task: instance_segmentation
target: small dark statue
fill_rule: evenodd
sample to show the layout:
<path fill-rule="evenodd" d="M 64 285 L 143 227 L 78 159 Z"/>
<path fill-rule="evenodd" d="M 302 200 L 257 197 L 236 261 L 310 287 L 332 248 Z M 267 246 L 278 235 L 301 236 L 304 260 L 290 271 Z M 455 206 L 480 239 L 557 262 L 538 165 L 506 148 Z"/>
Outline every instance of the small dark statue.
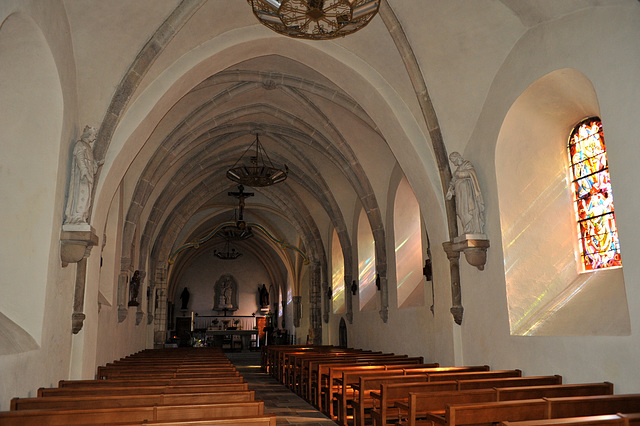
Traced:
<path fill-rule="evenodd" d="M 133 275 L 130 281 L 129 287 L 130 295 L 130 300 L 127 306 L 137 306 L 140 304 L 137 300 L 141 284 L 141 280 L 140 271 L 136 270 Z"/>
<path fill-rule="evenodd" d="M 260 289 L 259 287 L 260 303 L 261 308 L 268 308 L 269 306 L 269 294 L 265 284 L 264 283 Z"/>
<path fill-rule="evenodd" d="M 184 288 L 180 296 L 181 304 L 181 310 L 187 310 L 188 303 L 190 298 L 190 293 L 187 287 L 184 287 Z"/>

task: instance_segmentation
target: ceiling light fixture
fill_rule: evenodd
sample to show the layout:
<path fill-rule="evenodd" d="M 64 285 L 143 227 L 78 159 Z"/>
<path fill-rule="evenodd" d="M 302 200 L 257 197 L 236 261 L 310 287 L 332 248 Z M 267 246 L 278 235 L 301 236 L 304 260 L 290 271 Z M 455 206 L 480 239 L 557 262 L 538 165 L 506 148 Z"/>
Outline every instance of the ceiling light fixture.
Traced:
<path fill-rule="evenodd" d="M 263 187 L 272 185 L 286 180 L 288 173 L 288 169 L 286 165 L 282 168 L 275 167 L 271 161 L 259 140 L 259 135 L 256 134 L 256 139 L 236 162 L 231 169 L 228 170 L 226 174 L 227 178 L 242 185 L 246 185 L 252 187 Z M 255 145 L 255 155 L 250 157 L 250 164 L 239 164 L 246 153 L 254 147 Z"/>
<path fill-rule="evenodd" d="M 380 5 L 380 0 L 246 0 L 250 3 L 254 14 L 260 22 L 274 31 L 290 37 L 317 40 L 323 40 L 341 37 L 357 31 L 366 26 L 377 13 Z"/>
<path fill-rule="evenodd" d="M 230 243 L 229 239 L 226 239 L 225 245 L 224 247 L 224 251 L 219 251 L 215 249 L 214 250 L 213 252 L 215 256 L 223 260 L 232 260 L 236 259 L 243 254 L 235 250 L 235 248 L 230 248 Z"/>

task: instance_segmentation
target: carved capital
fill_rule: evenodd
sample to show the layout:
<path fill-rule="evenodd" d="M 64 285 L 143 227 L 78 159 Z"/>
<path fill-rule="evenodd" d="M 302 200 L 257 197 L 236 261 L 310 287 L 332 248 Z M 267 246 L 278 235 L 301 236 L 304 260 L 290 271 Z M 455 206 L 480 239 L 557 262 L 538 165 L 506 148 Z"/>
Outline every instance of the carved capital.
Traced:
<path fill-rule="evenodd" d="M 136 313 L 136 326 L 140 324 L 142 322 L 144 315 L 144 313 L 140 310 L 139 309 Z"/>
<path fill-rule="evenodd" d="M 89 256 L 91 248 L 98 244 L 98 238 L 93 229 L 87 225 L 86 226 L 74 225 L 64 225 L 60 236 L 61 246 L 61 256 L 62 266 L 65 267 L 70 263 L 76 263 Z"/>
<path fill-rule="evenodd" d="M 147 324 L 152 324 L 154 317 L 152 314 L 148 314 L 147 317 Z"/>
<path fill-rule="evenodd" d="M 86 317 L 84 313 L 78 312 L 74 312 L 72 315 L 72 334 L 76 334 L 82 329 L 84 320 Z"/>

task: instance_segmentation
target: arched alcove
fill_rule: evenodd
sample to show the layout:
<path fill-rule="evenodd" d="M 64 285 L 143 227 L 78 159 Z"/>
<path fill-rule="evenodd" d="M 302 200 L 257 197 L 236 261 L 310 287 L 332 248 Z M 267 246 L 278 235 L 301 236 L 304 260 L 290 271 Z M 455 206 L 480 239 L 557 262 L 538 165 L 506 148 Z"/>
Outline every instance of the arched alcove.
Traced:
<path fill-rule="evenodd" d="M 343 313 L 346 311 L 345 298 L 344 265 L 344 258 L 338 235 L 335 228 L 332 235 L 331 250 L 332 285 L 331 283 L 332 293 L 332 313 Z"/>
<path fill-rule="evenodd" d="M 577 230 L 569 183 L 567 146 L 569 135 L 574 125 L 587 116 L 599 115 L 599 107 L 594 87 L 584 74 L 572 69 L 561 69 L 542 77 L 526 89 L 514 103 L 507 114 L 498 137 L 495 159 L 510 330 L 512 335 L 624 335 L 630 333 L 629 316 L 622 269 L 606 270 L 580 274 L 577 255 Z M 616 149 L 615 144 L 610 144 L 608 149 Z M 606 120 L 604 126 L 606 139 Z"/>
<path fill-rule="evenodd" d="M 42 338 L 46 288 L 52 259 L 54 230 L 60 230 L 53 222 L 54 212 L 59 211 L 55 198 L 63 114 L 63 96 L 56 65 L 46 39 L 33 20 L 23 14 L 12 14 L 0 25 L 0 94 L 0 129 L 0 144 L 2 151 L 0 158 L 0 209 L 3 220 L 0 224 L 0 233 L 6 241 L 19 241 L 21 244 L 4 244 L 0 250 L 0 268 L 3 272 L 3 295 L 0 299 L 0 329 L 4 335 L 0 342 L 0 354 L 15 353 L 37 348 Z"/>
<path fill-rule="evenodd" d="M 422 235 L 419 203 L 407 179 L 403 177 L 398 186 L 394 202 L 394 230 L 398 308 L 404 308 L 424 305 L 424 291 L 422 269 Z"/>
<path fill-rule="evenodd" d="M 359 280 L 358 284 L 359 294 L 359 309 L 362 311 L 375 309 L 375 297 L 376 293 L 375 280 L 375 241 L 365 210 L 362 209 L 359 216 L 358 223 L 358 237 L 357 241 L 358 253 L 358 272 Z"/>

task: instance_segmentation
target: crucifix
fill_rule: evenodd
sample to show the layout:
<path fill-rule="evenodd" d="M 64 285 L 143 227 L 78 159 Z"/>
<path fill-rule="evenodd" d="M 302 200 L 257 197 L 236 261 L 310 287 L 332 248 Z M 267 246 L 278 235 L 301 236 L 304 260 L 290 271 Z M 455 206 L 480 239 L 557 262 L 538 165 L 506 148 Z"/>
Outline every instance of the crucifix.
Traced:
<path fill-rule="evenodd" d="M 244 193 L 244 185 L 238 185 L 238 191 L 233 192 L 233 191 L 228 192 L 228 195 L 235 197 L 239 199 L 239 215 L 237 223 L 239 228 L 241 223 L 244 224 L 243 216 L 243 212 L 245 205 L 245 199 L 251 196 L 256 195 L 252 192 Z"/>

